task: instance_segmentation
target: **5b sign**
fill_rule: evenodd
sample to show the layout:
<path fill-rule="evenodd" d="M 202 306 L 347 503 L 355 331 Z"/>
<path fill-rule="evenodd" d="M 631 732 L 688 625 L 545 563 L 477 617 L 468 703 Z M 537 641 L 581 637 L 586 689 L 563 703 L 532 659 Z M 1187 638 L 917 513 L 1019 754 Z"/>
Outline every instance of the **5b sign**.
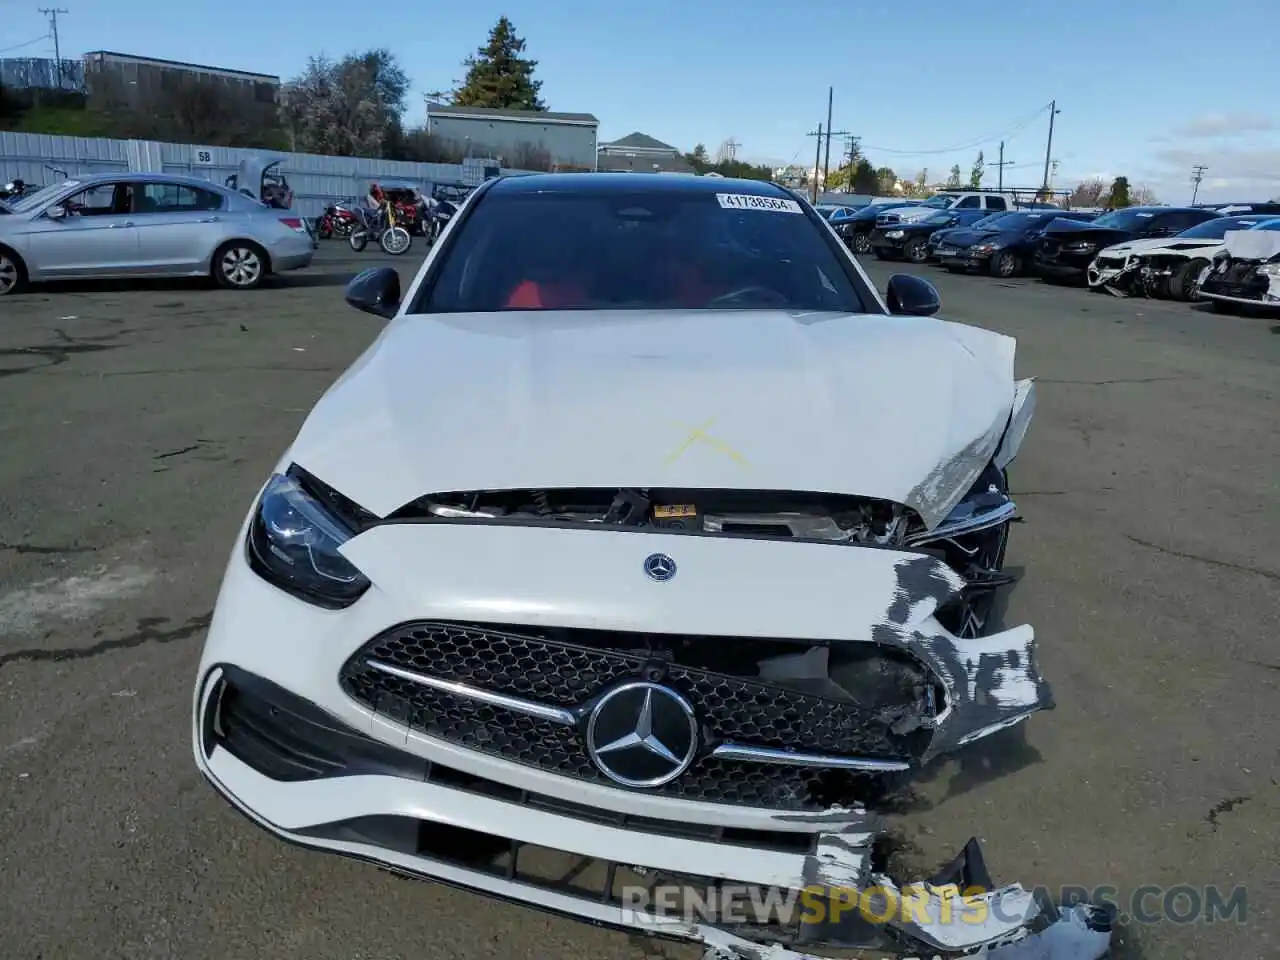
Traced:
<path fill-rule="evenodd" d="M 207 149 L 196 149 L 193 153 L 193 163 L 197 165 L 211 165 L 213 161 L 212 151 Z"/>

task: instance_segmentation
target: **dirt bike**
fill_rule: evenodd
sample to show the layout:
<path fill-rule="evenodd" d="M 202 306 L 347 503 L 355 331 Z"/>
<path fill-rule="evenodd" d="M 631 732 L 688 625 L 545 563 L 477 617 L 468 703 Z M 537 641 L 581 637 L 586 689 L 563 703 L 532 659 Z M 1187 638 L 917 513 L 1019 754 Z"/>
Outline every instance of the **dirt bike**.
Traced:
<path fill-rule="evenodd" d="M 354 251 L 361 252 L 366 248 L 371 239 L 375 240 L 386 254 L 393 255 L 401 255 L 407 252 L 412 245 L 412 237 L 408 230 L 397 223 L 394 207 L 390 202 L 384 202 L 380 211 L 376 213 L 363 208 L 358 208 L 362 223 L 353 230 L 347 240 Z"/>

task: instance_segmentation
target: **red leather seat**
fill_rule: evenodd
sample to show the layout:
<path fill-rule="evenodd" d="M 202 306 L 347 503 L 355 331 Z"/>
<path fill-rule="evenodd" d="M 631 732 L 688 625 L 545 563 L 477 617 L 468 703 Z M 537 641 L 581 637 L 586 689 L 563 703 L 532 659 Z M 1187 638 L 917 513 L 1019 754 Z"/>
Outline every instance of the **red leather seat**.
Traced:
<path fill-rule="evenodd" d="M 582 306 L 586 298 L 585 289 L 580 285 L 572 282 L 558 283 L 538 283 L 527 280 L 520 283 L 509 296 L 504 306 L 507 309 L 563 309 Z"/>

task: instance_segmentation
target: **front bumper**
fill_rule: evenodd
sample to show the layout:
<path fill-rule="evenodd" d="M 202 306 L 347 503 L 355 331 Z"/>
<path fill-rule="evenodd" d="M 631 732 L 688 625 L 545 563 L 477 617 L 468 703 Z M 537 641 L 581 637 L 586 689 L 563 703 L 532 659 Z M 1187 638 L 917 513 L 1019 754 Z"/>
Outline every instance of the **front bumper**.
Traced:
<path fill-rule="evenodd" d="M 1058 280 L 1078 282 L 1086 277 L 1087 264 L 1073 262 L 1063 259 L 1046 258 L 1041 255 L 1037 255 L 1034 260 L 1034 267 L 1037 274 L 1044 277 Z"/>
<path fill-rule="evenodd" d="M 981 269 L 986 267 L 992 256 L 992 252 L 977 252 L 967 249 L 959 249 L 952 253 L 937 256 L 939 261 L 945 267 L 964 269 Z"/>
<path fill-rule="evenodd" d="M 601 923 L 704 943 L 728 956 L 745 956 L 760 943 L 785 942 L 784 959 L 819 944 L 887 949 L 890 943 L 948 954 L 1025 938 L 1052 918 L 1018 885 L 982 894 L 989 922 L 975 923 L 947 891 L 923 894 L 927 907 L 877 924 L 825 921 L 783 931 L 765 922 L 743 930 L 627 905 L 612 894 L 621 871 L 630 871 L 629 890 L 656 877 L 688 885 L 733 883 L 795 891 L 820 887 L 831 897 L 876 886 L 900 898 L 903 888 L 883 875 L 873 847 L 878 824 L 859 801 L 762 804 L 755 793 L 712 802 L 657 790 L 630 789 L 569 775 L 489 749 L 483 733 L 498 738 L 525 721 L 490 711 L 469 740 L 459 737 L 421 701 L 389 696 L 368 706 L 342 688 L 342 669 L 369 640 L 406 621 L 498 619 L 598 628 L 604 603 L 616 629 L 729 637 L 793 637 L 891 647 L 924 661 L 946 690 L 923 752 L 911 762 L 969 743 L 1053 704 L 1035 666 L 1033 632 L 1026 626 L 975 641 L 961 641 L 943 630 L 932 614 L 959 586 L 949 567 L 924 555 L 824 545 L 559 530 L 408 524 L 376 527 L 349 542 L 343 551 L 376 585 L 347 611 L 319 610 L 273 588 L 251 571 L 238 547 L 230 561 L 206 644 L 194 701 L 193 747 L 197 764 L 221 794 L 254 821 L 284 839 Z M 635 599 L 635 551 L 678 550 L 683 580 L 660 585 L 662 601 Z M 539 848 L 532 878 L 518 862 L 523 848 Z M 858 585 L 832 603 L 832 581 Z M 227 707 L 227 689 L 238 691 L 240 713 Z M 1077 914 L 1048 928 L 1080 927 Z M 584 697 L 600 692 L 587 681 Z"/>
<path fill-rule="evenodd" d="M 945 871 L 918 886 L 902 887 L 874 872 L 872 834 L 861 823 L 833 818 L 820 825 L 783 822 L 768 830 L 620 815 L 464 773 L 346 726 L 325 711 L 273 683 L 228 665 L 216 665 L 198 688 L 193 728 L 196 763 L 217 792 L 250 820 L 287 842 L 377 864 L 401 874 L 440 882 L 597 924 L 707 945 L 707 957 L 758 958 L 761 941 L 772 941 L 767 956 L 776 960 L 807 960 L 809 946 L 920 950 L 951 955 L 985 944 L 994 958 L 1098 958 L 1110 944 L 1109 915 L 1082 906 L 1059 912 L 1016 885 L 995 888 L 974 840 Z M 734 933 L 711 917 L 683 912 L 662 891 L 726 889 L 725 885 L 761 891 L 807 891 L 808 909 L 761 911 L 750 934 L 734 923 Z M 858 907 L 863 891 L 883 899 L 874 907 Z M 957 891 L 991 891 L 964 901 Z M 911 910 L 892 908 L 910 901 Z"/>

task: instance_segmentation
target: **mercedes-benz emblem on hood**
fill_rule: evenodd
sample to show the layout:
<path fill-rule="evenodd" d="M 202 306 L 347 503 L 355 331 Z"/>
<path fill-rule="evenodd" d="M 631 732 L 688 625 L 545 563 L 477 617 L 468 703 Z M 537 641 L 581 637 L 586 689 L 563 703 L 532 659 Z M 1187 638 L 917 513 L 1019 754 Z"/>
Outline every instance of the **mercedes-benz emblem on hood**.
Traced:
<path fill-rule="evenodd" d="M 615 782 L 629 787 L 657 787 L 672 781 L 686 771 L 695 759 L 698 743 L 697 722 L 691 705 L 673 689 L 647 681 L 632 681 L 610 690 L 597 702 L 590 715 L 586 732 L 586 746 L 589 757 L 604 775 Z"/>
<path fill-rule="evenodd" d="M 666 554 L 656 553 L 648 556 L 644 562 L 645 573 L 652 579 L 659 582 L 664 582 L 673 578 L 676 572 L 676 565 L 673 559 Z"/>

